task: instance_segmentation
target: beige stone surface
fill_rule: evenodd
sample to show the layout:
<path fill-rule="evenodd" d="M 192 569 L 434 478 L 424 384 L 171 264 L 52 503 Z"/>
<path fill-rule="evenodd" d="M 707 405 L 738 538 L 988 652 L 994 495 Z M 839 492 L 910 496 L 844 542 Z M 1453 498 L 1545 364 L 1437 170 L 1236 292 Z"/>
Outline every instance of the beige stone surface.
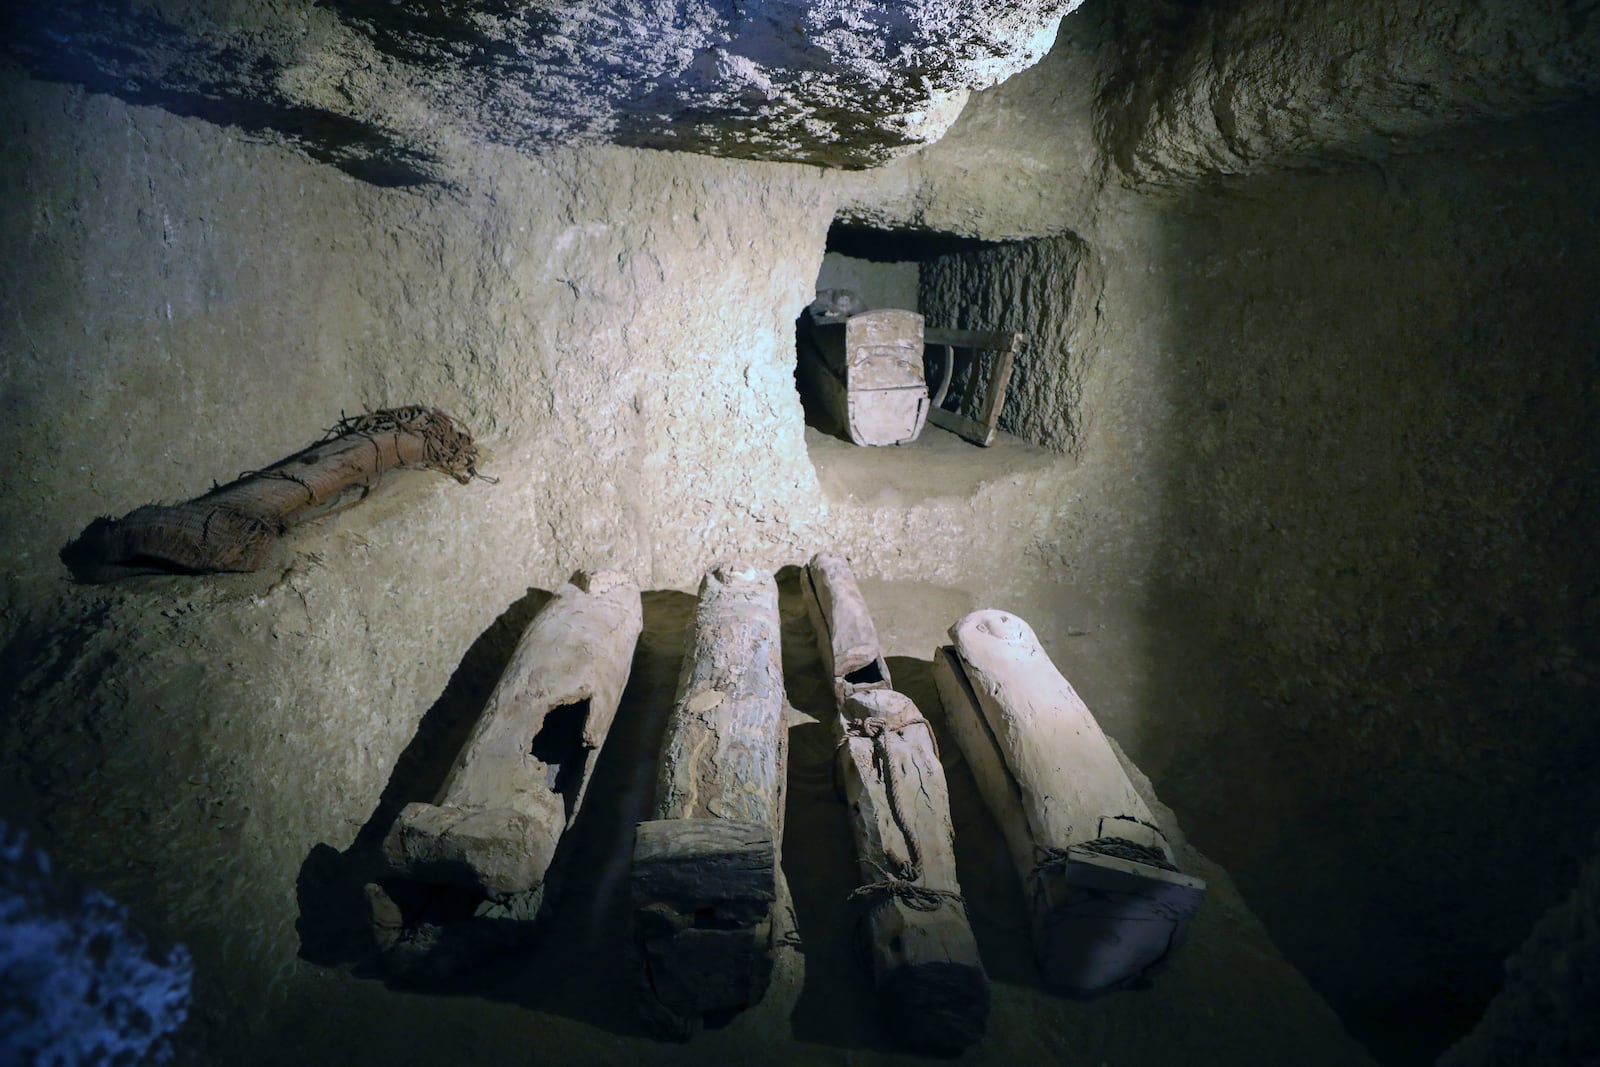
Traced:
<path fill-rule="evenodd" d="M 317 846 L 351 847 L 413 745 L 472 688 L 512 624 L 577 568 L 616 562 L 668 606 L 718 557 L 780 567 L 832 546 L 856 566 L 899 684 L 962 612 L 990 605 L 1019 613 L 1219 867 L 1200 867 L 1213 895 L 1180 962 L 1189 994 L 1064 1005 L 1001 965 L 988 1063 L 1095 1048 L 1110 1062 L 1167 1062 L 1180 1034 L 1197 1059 L 1360 1058 L 1278 950 L 1372 1040 L 1416 1040 L 1423 1059 L 1469 1028 L 1538 915 L 1565 899 L 1592 849 L 1600 608 L 1594 388 L 1600 243 L 1592 12 L 1580 4 L 1298 5 L 1252 0 L 1220 10 L 1155 2 L 1085 6 L 1041 63 L 974 97 L 942 141 L 882 168 L 857 173 L 612 148 L 520 152 L 437 127 L 423 139 L 449 182 L 391 189 L 312 162 L 261 126 L 220 125 L 3 69 L 0 121 L 0 499 L 0 812 L 32 825 L 63 866 L 125 901 L 154 934 L 192 946 L 200 976 L 192 1039 L 209 1052 L 272 1031 L 264 1056 L 356 1050 L 398 1063 L 416 1047 L 478 1059 L 526 1041 L 530 1022 L 576 1062 L 680 1055 L 629 1041 L 596 976 L 572 991 L 420 1000 L 299 958 L 300 874 Z M 793 321 L 811 297 L 832 221 L 1023 244 L 984 261 L 988 299 L 1016 299 L 1070 362 L 1027 368 L 1001 442 L 985 452 L 942 434 L 870 457 L 804 427 L 793 385 Z M 439 405 L 476 434 L 495 485 L 399 473 L 362 506 L 296 532 L 258 575 L 66 586 L 55 551 L 94 516 L 190 495 L 308 444 L 342 411 L 413 402 Z M 831 882 L 790 872 L 811 957 L 779 961 L 789 996 L 692 1049 L 732 1057 L 791 1027 L 774 1062 L 876 1055 L 848 1017 L 825 1043 L 826 981 L 851 967 L 824 935 Z M 350 91 L 416 133 L 428 111 L 318 8 L 306 16 L 304 90 Z M 849 834 L 827 803 L 824 742 L 797 717 L 790 840 Z M 581 866 L 606 887 L 530 973 L 589 947 L 625 869 L 592 842 Z M 612 770 L 611 827 L 642 817 L 638 738 Z M 980 859 L 963 888 L 998 900 L 1014 889 Z M 238 34 L 274 23 L 276 7 L 233 4 Z M 682 648 L 636 678 L 670 694 Z M 338 1029 L 351 1016 L 403 1020 L 379 1036 Z M 1020 945 L 997 912 L 984 957 Z M 1323 875 L 1332 868 L 1373 872 L 1359 893 Z M 647 616 L 644 651 L 681 638 Z"/>

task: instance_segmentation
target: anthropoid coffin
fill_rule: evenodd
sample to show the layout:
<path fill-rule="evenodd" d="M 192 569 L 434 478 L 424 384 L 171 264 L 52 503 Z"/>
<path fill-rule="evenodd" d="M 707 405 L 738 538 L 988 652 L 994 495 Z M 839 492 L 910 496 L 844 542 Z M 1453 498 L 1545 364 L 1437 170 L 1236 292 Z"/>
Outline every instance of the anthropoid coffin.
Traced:
<path fill-rule="evenodd" d="M 366 887 L 372 926 L 386 969 L 398 976 L 417 979 L 450 977 L 494 950 L 519 943 L 539 913 L 556 847 L 579 811 L 594 764 L 620 703 L 643 622 L 639 586 L 620 572 L 581 574 L 559 588 L 528 626 L 434 802 L 407 804 L 383 841 L 387 877 Z"/>
<path fill-rule="evenodd" d="M 822 405 L 828 418 L 855 444 L 869 446 L 906 444 L 918 438 L 927 417 L 929 402 L 923 367 L 923 317 L 916 312 L 899 309 L 864 311 L 844 317 L 826 314 L 809 316 L 799 356 L 799 369 L 809 396 Z"/>
<path fill-rule="evenodd" d="M 1057 991 L 1094 994 L 1134 980 L 1178 948 L 1205 894 L 1205 882 L 1178 870 L 1172 848 L 1093 715 L 1043 650 L 1030 626 L 1012 613 L 981 609 L 962 618 L 949 631 L 954 644 L 936 649 L 934 673 L 954 736 L 966 755 L 982 795 L 1000 825 L 1023 881 L 1037 958 L 1046 984 Z"/>
<path fill-rule="evenodd" d="M 737 562 L 717 567 L 702 580 L 693 632 L 663 742 L 653 817 L 636 828 L 631 879 L 633 938 L 639 972 L 640 1011 L 658 1035 L 687 1040 L 709 1015 L 723 1016 L 758 1004 L 769 986 L 776 947 L 776 905 L 788 896 L 779 867 L 787 742 L 777 586 L 769 572 Z"/>
<path fill-rule="evenodd" d="M 957 1054 L 983 1036 L 990 1007 L 990 992 L 957 878 L 947 786 L 930 726 L 910 698 L 894 690 L 871 617 L 846 559 L 821 552 L 809 563 L 803 581 L 806 603 L 823 661 L 833 678 L 837 710 L 835 729 L 838 780 L 849 808 L 861 884 L 850 896 L 866 906 L 865 921 L 858 925 L 862 959 L 870 970 L 885 1023 L 903 1045 L 940 1054 Z"/>

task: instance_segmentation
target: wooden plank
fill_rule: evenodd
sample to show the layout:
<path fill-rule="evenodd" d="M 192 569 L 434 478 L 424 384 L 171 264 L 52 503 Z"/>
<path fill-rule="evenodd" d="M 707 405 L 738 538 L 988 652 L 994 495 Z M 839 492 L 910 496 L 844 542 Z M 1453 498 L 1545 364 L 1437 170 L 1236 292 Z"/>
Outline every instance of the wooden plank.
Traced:
<path fill-rule="evenodd" d="M 631 884 L 634 906 L 634 941 L 640 967 L 640 1008 L 645 1019 L 661 1035 L 685 1039 L 699 1029 L 705 1013 L 735 1011 L 754 1005 L 765 995 L 775 955 L 773 905 L 784 893 L 779 865 L 787 740 L 776 583 L 769 572 L 734 562 L 714 569 L 702 582 L 694 630 L 664 741 L 653 820 L 638 827 Z"/>
<path fill-rule="evenodd" d="M 925 345 L 945 346 L 948 364 L 941 378 L 943 387 L 939 389 L 941 403 L 934 405 L 927 416 L 934 424 L 986 448 L 993 443 L 1012 374 L 1016 348 L 1026 342 L 1026 334 L 998 331 L 977 331 L 928 328 L 924 330 Z M 951 410 L 942 405 L 950 398 L 946 390 L 953 375 L 954 364 L 959 360 L 970 367 L 964 391 L 954 397 L 955 407 Z M 979 352 L 990 352 L 981 405 L 971 417 L 964 411 L 977 389 L 980 365 Z"/>
<path fill-rule="evenodd" d="M 924 326 L 924 344 L 938 344 L 971 349 L 1000 350 L 1015 347 L 1028 341 L 1027 334 L 1008 331 L 986 331 L 940 328 Z"/>
<path fill-rule="evenodd" d="M 984 448 L 993 443 L 1012 375 L 1015 356 L 1015 344 L 1004 349 L 996 351 L 990 369 L 990 375 L 980 422 L 984 428 L 983 441 Z"/>
<path fill-rule="evenodd" d="M 670 902 L 688 911 L 704 908 L 768 910 L 776 896 L 772 873 L 776 860 L 772 835 L 769 826 L 722 819 L 667 819 L 640 823 L 636 831 L 630 888 L 642 900 Z"/>
<path fill-rule="evenodd" d="M 581 805 L 597 752 L 603 744 L 625 687 L 642 621 L 640 591 L 632 579 L 618 572 L 600 572 L 561 586 L 529 624 L 434 802 L 407 804 L 383 842 L 389 882 L 408 881 L 465 891 L 472 898 L 508 909 L 502 919 L 522 910 L 531 921 L 557 846 Z M 374 932 L 389 964 L 406 975 L 439 968 L 417 950 L 417 937 L 394 933 L 395 919 L 388 909 L 429 896 L 391 886 L 379 890 L 390 899 L 386 906 L 372 890 Z"/>
<path fill-rule="evenodd" d="M 984 1034 L 991 996 L 957 880 L 947 786 L 931 729 L 911 699 L 889 688 L 886 665 L 881 682 L 853 686 L 842 673 L 835 676 L 838 777 L 850 811 L 862 886 L 851 896 L 867 902 L 867 922 L 862 926 L 863 946 L 886 1023 L 902 1044 L 924 1051 L 957 1054 Z M 854 662 L 883 662 L 871 619 L 846 560 L 823 552 L 807 567 L 806 598 L 824 660 L 842 667 Z"/>
<path fill-rule="evenodd" d="M 647 1022 L 662 1035 L 685 1039 L 697 1029 L 705 1011 L 738 1011 L 761 1001 L 773 969 L 773 909 L 779 894 L 774 837 L 770 826 L 715 818 L 678 818 L 642 822 L 637 828 L 631 881 L 635 942 L 641 962 L 640 1002 Z"/>
<path fill-rule="evenodd" d="M 992 444 L 995 437 L 995 431 L 984 424 L 959 414 L 936 407 L 930 409 L 927 418 L 936 426 L 958 435 L 982 447 L 987 447 Z"/>
<path fill-rule="evenodd" d="M 986 610 L 970 613 L 950 628 L 955 645 L 937 651 L 934 672 L 955 735 L 969 761 L 984 799 L 1000 824 L 1025 885 L 1033 923 L 1035 949 L 1047 985 L 1081 994 L 1101 991 L 1137 977 L 1175 949 L 1204 896 L 1205 882 L 1177 871 L 1170 846 L 1091 713 L 1044 652 L 1028 623 L 1006 612 Z"/>

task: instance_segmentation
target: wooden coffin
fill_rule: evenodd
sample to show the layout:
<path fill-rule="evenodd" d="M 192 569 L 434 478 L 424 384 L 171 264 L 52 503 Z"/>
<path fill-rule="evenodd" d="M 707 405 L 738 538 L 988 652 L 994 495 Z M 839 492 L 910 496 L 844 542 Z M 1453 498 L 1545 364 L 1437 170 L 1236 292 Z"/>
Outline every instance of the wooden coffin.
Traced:
<path fill-rule="evenodd" d="M 911 699 L 894 691 L 869 612 L 846 560 L 824 552 L 812 559 L 804 577 L 805 600 L 824 663 L 832 675 L 838 712 L 835 722 L 838 779 L 850 810 L 861 885 L 851 897 L 866 903 L 866 922 L 859 925 L 863 957 L 870 970 L 886 1024 L 901 1043 L 923 1051 L 956 1054 L 983 1036 L 989 1011 L 990 992 L 957 879 L 947 787 L 931 728 Z"/>
<path fill-rule="evenodd" d="M 663 744 L 653 819 L 637 826 L 631 880 L 634 943 L 640 970 L 640 1005 L 644 1018 L 659 1034 L 684 1040 L 699 1028 L 706 1014 L 738 1011 L 760 1002 L 769 984 L 775 949 L 775 904 L 787 895 L 779 866 L 787 743 L 777 587 L 771 573 L 735 562 L 715 568 L 702 582 L 694 629 Z"/>
<path fill-rule="evenodd" d="M 383 842 L 390 877 L 367 888 L 373 930 L 387 967 L 396 974 L 417 978 L 448 976 L 496 944 L 514 940 L 538 914 L 555 848 L 580 808 L 597 752 L 605 741 L 630 673 L 633 650 L 642 627 L 641 592 L 628 576 L 610 571 L 581 575 L 560 587 L 529 624 L 434 803 L 408 803 Z"/>
<path fill-rule="evenodd" d="M 799 369 L 809 393 L 823 404 L 829 418 L 856 444 L 872 447 L 909 443 L 919 436 L 928 415 L 928 396 L 923 369 L 923 318 L 919 313 L 898 309 L 884 309 L 859 313 L 839 322 L 817 321 L 810 326 L 810 344 L 801 348 Z"/>
<path fill-rule="evenodd" d="M 967 757 L 984 800 L 999 823 L 1025 887 L 1036 954 L 1046 985 L 1058 990 L 1093 994 L 1134 980 L 1177 948 L 1205 894 L 1205 882 L 1178 871 L 1172 849 L 1091 713 L 1045 653 L 1027 622 L 1002 611 L 981 610 L 965 616 L 949 629 L 954 644 L 936 650 L 934 673 L 952 730 Z"/>

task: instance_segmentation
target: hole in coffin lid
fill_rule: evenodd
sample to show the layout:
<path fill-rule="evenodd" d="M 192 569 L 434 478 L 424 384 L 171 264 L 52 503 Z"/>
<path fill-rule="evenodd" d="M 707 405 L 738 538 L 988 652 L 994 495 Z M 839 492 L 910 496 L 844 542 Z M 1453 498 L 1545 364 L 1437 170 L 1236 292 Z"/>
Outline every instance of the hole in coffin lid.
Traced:
<path fill-rule="evenodd" d="M 584 730 L 590 710 L 590 700 L 584 700 L 555 707 L 547 712 L 539 730 L 532 739 L 529 753 L 548 767 L 547 787 L 563 797 L 565 815 L 570 819 L 576 807 L 590 753 L 584 742 Z"/>

